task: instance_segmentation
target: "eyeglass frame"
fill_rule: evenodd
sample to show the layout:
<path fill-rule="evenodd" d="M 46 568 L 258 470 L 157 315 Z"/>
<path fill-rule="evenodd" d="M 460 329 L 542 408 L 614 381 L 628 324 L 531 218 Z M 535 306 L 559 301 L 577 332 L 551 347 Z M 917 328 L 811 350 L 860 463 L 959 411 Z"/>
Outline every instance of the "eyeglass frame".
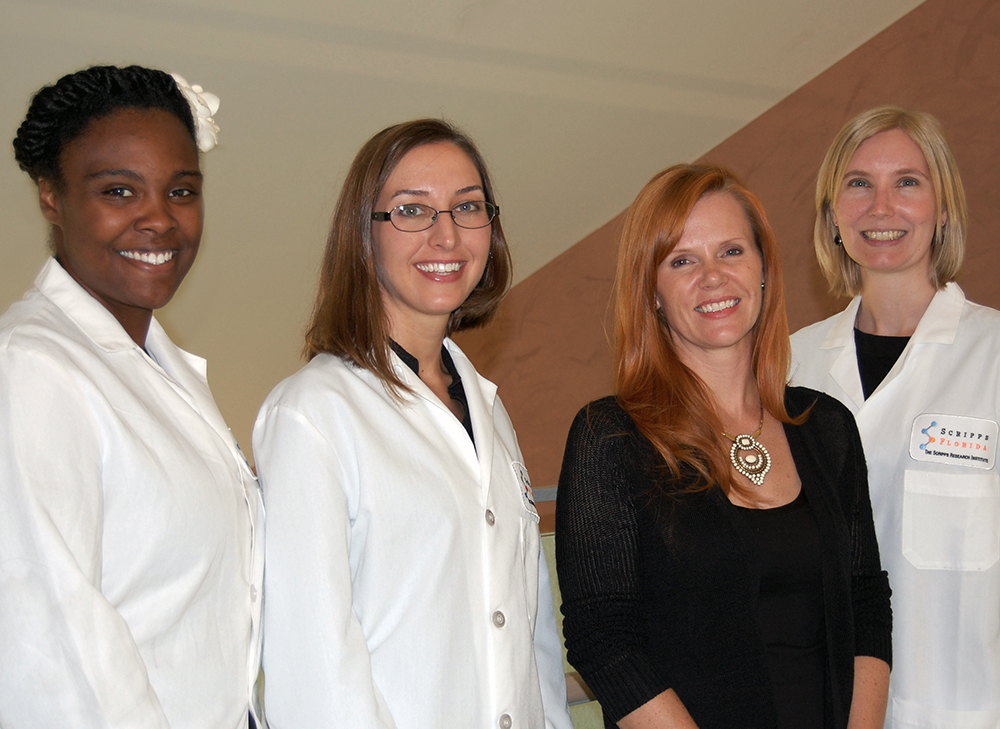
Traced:
<path fill-rule="evenodd" d="M 444 212 L 448 212 L 456 226 L 465 230 L 480 230 L 489 226 L 500 215 L 500 207 L 483 199 L 482 201 L 465 201 L 448 210 L 437 210 L 430 206 L 422 203 L 411 203 L 398 205 L 387 211 L 372 211 L 371 216 L 372 221 L 389 222 L 400 232 L 412 233 L 421 232 L 431 229 L 435 225 L 439 215 Z M 417 230 L 406 230 L 398 227 L 392 219 L 392 212 L 408 206 L 418 206 L 434 212 L 429 226 Z M 493 212 L 488 222 L 480 226 L 470 227 L 459 224 L 455 217 L 455 210 L 461 206 L 471 202 L 481 203 L 486 207 L 487 213 L 491 207 Z"/>

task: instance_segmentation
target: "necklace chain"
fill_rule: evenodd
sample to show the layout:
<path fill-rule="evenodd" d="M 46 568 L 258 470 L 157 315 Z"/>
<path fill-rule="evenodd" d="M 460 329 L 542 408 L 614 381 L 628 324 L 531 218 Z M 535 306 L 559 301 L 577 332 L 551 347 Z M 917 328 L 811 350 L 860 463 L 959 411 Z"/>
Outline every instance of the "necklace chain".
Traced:
<path fill-rule="evenodd" d="M 733 436 L 723 431 L 722 435 L 733 442 L 730 452 L 730 459 L 735 469 L 757 486 L 762 485 L 765 477 L 771 467 L 771 458 L 766 448 L 756 439 L 761 434 L 764 422 L 764 409 L 761 401 L 761 410 L 760 423 L 756 431 L 751 434 L 740 434 Z M 749 451 L 747 455 L 742 454 Z"/>
<path fill-rule="evenodd" d="M 764 411 L 762 401 L 760 407 L 760 422 L 758 427 L 755 432 L 748 436 L 755 439 L 761 434 L 764 421 Z M 723 431 L 722 435 L 728 439 L 735 442 L 738 436 L 733 436 Z"/>

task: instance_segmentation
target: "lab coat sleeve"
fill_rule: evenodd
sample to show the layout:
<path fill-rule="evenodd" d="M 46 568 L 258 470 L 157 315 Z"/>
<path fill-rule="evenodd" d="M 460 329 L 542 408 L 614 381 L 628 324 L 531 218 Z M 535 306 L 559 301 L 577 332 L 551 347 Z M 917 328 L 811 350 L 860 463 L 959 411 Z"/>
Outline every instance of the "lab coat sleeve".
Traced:
<path fill-rule="evenodd" d="M 100 430 L 111 426 L 99 423 L 94 413 L 99 391 L 85 382 L 77 382 L 68 364 L 35 349 L 13 347 L 8 343 L 0 354 L 0 586 L 0 725 L 7 729 L 59 727 L 119 727 L 168 728 L 168 724 L 149 679 L 145 665 L 126 622 L 101 592 L 103 507 L 102 459 L 108 454 Z"/>
<path fill-rule="evenodd" d="M 536 622 L 534 636 L 534 650 L 540 685 L 546 725 L 546 729 L 572 729 L 567 700 L 567 692 L 562 655 L 562 649 L 555 620 L 552 590 L 544 550 L 539 549 L 538 582 L 538 601 Z"/>
<path fill-rule="evenodd" d="M 349 557 L 351 524 L 346 493 L 347 476 L 335 443 L 301 412 L 281 404 L 265 405 L 254 429 L 254 451 L 267 509 L 263 663 L 265 675 L 265 702 L 270 729 L 318 729 L 334 725 L 348 729 L 394 729 L 395 723 L 373 678 L 366 639 L 352 605 L 352 584 Z"/>

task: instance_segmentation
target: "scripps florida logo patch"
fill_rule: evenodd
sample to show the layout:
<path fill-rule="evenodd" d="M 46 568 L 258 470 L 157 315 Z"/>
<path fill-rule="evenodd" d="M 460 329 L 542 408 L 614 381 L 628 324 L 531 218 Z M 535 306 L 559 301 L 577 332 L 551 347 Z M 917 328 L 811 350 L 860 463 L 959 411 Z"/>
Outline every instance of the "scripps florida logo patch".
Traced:
<path fill-rule="evenodd" d="M 921 414 L 914 419 L 910 437 L 909 454 L 913 460 L 991 470 L 995 465 L 995 456 L 999 429 L 996 421 L 986 419 L 940 414 Z"/>
<path fill-rule="evenodd" d="M 531 482 L 526 468 L 521 462 L 512 462 L 512 466 L 516 476 L 520 489 L 523 504 L 526 510 L 533 514 L 537 515 Z"/>

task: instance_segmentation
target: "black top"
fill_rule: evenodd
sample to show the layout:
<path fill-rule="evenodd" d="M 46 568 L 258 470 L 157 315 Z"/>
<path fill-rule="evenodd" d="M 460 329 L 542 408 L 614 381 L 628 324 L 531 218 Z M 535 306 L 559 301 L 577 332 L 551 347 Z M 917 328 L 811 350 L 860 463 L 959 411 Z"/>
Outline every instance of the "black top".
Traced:
<path fill-rule="evenodd" d="M 806 500 L 804 490 L 791 502 L 774 508 L 737 508 L 747 523 L 760 575 L 759 616 L 773 690 L 779 729 L 825 729 L 825 655 L 821 545 L 817 525 Z"/>
<path fill-rule="evenodd" d="M 855 328 L 855 340 L 859 371 L 863 389 L 864 398 L 868 399 L 893 367 L 909 341 L 910 337 L 886 336 L 869 334 Z"/>
<path fill-rule="evenodd" d="M 475 447 L 475 442 L 467 398 L 461 377 L 446 346 L 442 345 L 441 354 L 442 361 L 452 380 L 447 389 L 449 397 L 463 406 L 463 416 L 461 421 Z M 390 339 L 390 347 L 411 370 L 419 377 L 419 361 L 394 340 Z"/>
<path fill-rule="evenodd" d="M 747 525 L 719 487 L 685 495 L 676 493 L 687 481 L 676 482 L 662 464 L 662 459 L 613 397 L 596 401 L 579 412 L 570 432 L 560 477 L 557 504 L 556 554 L 568 657 L 600 700 L 608 727 L 661 692 L 673 688 L 701 729 L 774 729 L 778 722 L 758 612 L 760 578 Z M 803 388 L 787 388 L 786 405 L 793 416 L 814 406 L 803 426 L 784 426 L 786 438 L 818 529 L 821 552 L 829 726 L 841 729 L 847 725 L 853 686 L 854 656 L 864 654 L 891 661 L 891 619 L 888 580 L 880 565 L 860 438 L 851 413 L 834 398 Z M 664 497 L 651 497 L 654 484 L 668 491 Z"/>

